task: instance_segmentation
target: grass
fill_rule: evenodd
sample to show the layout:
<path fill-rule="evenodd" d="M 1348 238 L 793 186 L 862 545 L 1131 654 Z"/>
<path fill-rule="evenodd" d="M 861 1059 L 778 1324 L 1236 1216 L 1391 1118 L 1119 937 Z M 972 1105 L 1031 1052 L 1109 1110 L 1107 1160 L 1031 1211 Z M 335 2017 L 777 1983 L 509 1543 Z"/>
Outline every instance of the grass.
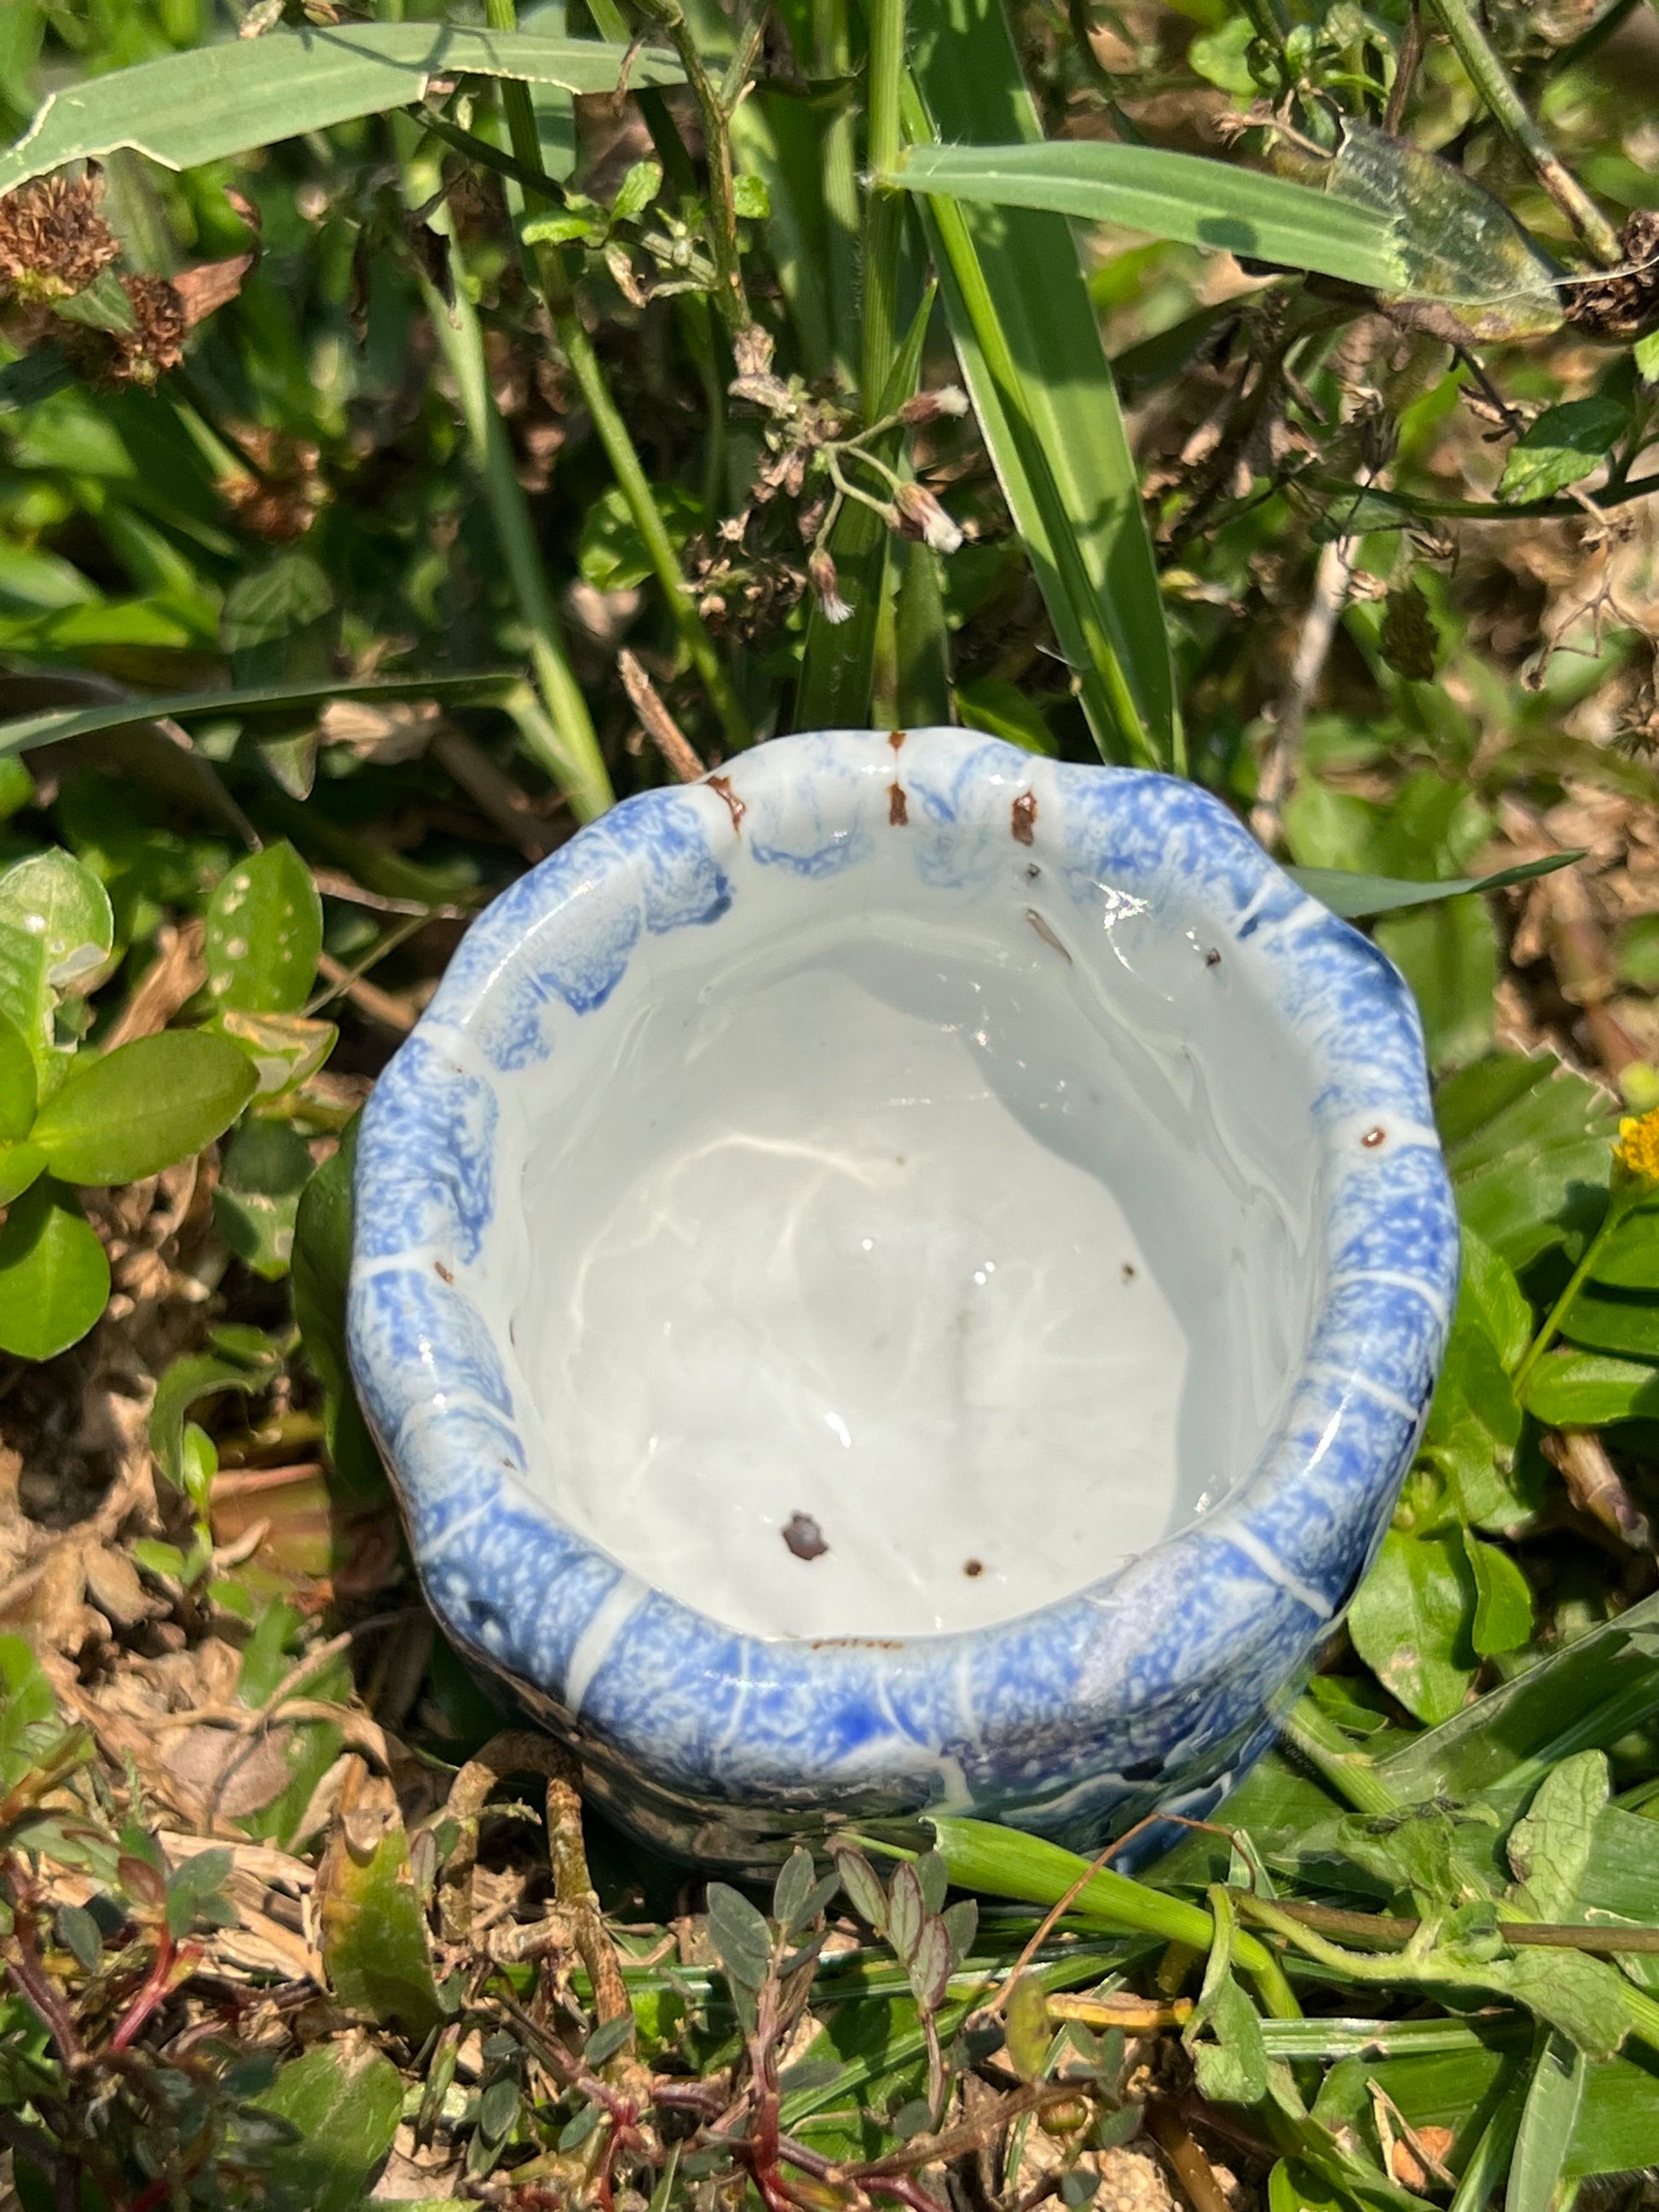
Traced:
<path fill-rule="evenodd" d="M 1650 454 L 1659 375 L 1651 18 L 1620 1 L 1559 20 L 1508 7 L 874 0 L 588 0 L 550 6 L 9 0 L 0 33 L 0 2134 L 25 2208 L 356 2207 L 371 2194 L 608 2212 L 1111 2203 L 1558 2212 L 1659 2162 L 1659 835 Z M 340 1332 L 352 1119 L 481 905 L 614 799 L 795 727 L 945 719 L 1046 754 L 1160 765 L 1201 780 L 1398 962 L 1418 994 L 1467 1241 L 1444 1380 L 1381 1555 L 1274 1750 L 1215 1817 L 1135 1881 L 1003 1831 L 944 1820 L 797 1856 L 767 1897 L 701 1886 L 611 1830 L 548 1740 L 520 1732 L 434 1632 L 345 1370 Z"/>

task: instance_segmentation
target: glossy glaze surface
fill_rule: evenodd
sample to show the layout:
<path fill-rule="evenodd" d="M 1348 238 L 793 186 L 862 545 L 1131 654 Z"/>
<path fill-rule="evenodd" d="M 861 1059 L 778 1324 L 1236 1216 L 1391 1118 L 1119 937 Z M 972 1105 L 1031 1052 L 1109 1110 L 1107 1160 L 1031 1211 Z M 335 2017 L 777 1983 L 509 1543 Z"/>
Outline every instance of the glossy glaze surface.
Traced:
<path fill-rule="evenodd" d="M 403 1497 L 429 1595 L 451 1632 L 581 1742 L 599 1784 L 639 1828 L 711 1862 L 755 1863 L 804 1820 L 971 1808 L 1083 1843 L 1158 1803 L 1212 1802 L 1351 1590 L 1383 1525 L 1431 1386 L 1455 1276 L 1455 1236 L 1408 994 L 1382 956 L 1288 883 L 1216 801 L 1166 778 L 1044 763 L 967 732 L 779 739 L 705 785 L 629 801 L 517 884 L 470 932 L 431 1010 L 376 1090 L 360 1144 L 353 1361 Z"/>

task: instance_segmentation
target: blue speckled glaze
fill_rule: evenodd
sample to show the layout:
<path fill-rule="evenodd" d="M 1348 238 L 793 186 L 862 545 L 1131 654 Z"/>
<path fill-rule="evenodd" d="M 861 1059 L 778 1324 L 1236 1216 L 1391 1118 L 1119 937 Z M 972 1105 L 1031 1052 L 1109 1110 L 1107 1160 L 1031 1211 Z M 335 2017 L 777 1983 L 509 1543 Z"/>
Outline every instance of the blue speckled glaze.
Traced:
<path fill-rule="evenodd" d="M 525 1112 L 524 1081 L 579 1025 L 594 1023 L 651 939 L 719 929 L 776 871 L 810 888 L 868 866 L 889 832 L 896 755 L 885 734 L 842 733 L 775 740 L 731 764 L 722 781 L 631 799 L 513 886 L 471 929 L 428 1012 L 381 1079 L 364 1116 L 358 1151 L 349 1347 L 363 1401 L 398 1486 L 428 1597 L 449 1634 L 580 1749 L 596 1790 L 636 1832 L 708 1865 L 758 1867 L 816 1825 L 951 1811 L 1004 1820 L 1085 1849 L 1157 1808 L 1201 1815 L 1255 1757 L 1379 1542 L 1427 1409 L 1457 1282 L 1456 1219 L 1432 1124 L 1419 1029 L 1407 986 L 1376 949 L 1297 889 L 1220 804 L 1193 785 L 1146 773 L 1050 763 L 966 732 L 912 732 L 902 752 L 909 862 L 925 890 L 971 898 L 1008 866 L 1010 804 L 1035 804 L 1036 854 L 1081 908 L 1109 898 L 1184 903 L 1279 1012 L 1311 1074 L 1309 1140 L 1322 1160 L 1318 1241 L 1324 1291 L 1281 1417 L 1252 1470 L 1207 1513 L 1091 1587 L 988 1629 L 908 1638 L 772 1641 L 738 1632 L 655 1590 L 557 1519 L 529 1477 L 549 1451 L 489 1293 L 491 1224 L 515 1204 L 501 1176 L 501 1129 Z"/>

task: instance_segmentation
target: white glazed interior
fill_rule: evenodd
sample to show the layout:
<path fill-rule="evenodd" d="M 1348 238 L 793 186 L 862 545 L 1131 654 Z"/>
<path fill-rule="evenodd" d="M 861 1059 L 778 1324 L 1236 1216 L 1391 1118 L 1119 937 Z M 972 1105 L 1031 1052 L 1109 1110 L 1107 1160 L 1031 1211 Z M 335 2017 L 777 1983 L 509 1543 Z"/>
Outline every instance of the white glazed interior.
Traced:
<path fill-rule="evenodd" d="M 484 1272 L 528 1400 L 532 1480 L 560 1516 L 647 1581 L 728 1624 L 769 1638 L 902 1634 L 981 1626 L 1069 1595 L 1204 1510 L 1246 1474 L 1282 1411 L 1321 1291 L 1310 1075 L 1282 1018 L 1194 909 L 1060 885 L 1016 842 L 989 890 L 923 887 L 898 833 L 860 867 L 822 880 L 747 865 L 732 911 L 714 925 L 641 940 L 613 998 L 565 1029 L 549 1058 L 504 1080 L 520 1111 L 507 1117 Z"/>

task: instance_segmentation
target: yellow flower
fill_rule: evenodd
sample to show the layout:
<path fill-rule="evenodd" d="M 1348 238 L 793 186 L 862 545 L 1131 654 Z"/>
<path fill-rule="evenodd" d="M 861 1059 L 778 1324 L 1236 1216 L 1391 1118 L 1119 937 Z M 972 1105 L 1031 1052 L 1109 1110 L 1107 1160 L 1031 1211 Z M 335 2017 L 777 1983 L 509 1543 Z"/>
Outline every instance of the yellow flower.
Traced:
<path fill-rule="evenodd" d="M 1659 1109 L 1638 1117 L 1626 1117 L 1620 1121 L 1619 1139 L 1614 1149 L 1614 1161 L 1632 1176 L 1650 1186 L 1659 1188 Z"/>

